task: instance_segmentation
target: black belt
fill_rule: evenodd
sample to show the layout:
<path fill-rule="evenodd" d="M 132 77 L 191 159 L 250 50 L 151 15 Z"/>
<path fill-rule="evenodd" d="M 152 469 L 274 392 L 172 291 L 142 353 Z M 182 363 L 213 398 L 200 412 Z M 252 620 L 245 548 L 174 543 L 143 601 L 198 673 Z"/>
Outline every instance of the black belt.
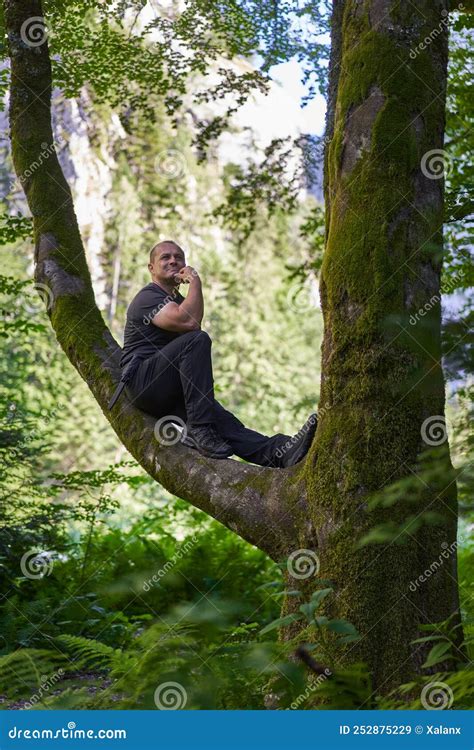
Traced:
<path fill-rule="evenodd" d="M 125 387 L 130 381 L 135 373 L 141 361 L 143 361 L 141 357 L 134 356 L 122 371 L 120 382 L 113 395 L 108 405 L 108 409 L 111 410 L 121 395 Z"/>

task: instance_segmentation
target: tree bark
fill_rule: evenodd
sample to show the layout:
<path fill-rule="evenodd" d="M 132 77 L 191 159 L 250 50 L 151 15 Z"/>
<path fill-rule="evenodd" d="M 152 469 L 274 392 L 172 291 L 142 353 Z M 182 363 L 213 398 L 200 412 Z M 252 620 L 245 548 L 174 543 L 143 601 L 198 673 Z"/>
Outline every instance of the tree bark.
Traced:
<path fill-rule="evenodd" d="M 446 440 L 435 448 L 425 439 L 429 418 L 444 424 L 444 392 L 440 340 L 440 274 L 442 254 L 443 180 L 427 177 L 426 154 L 443 146 L 448 34 L 443 12 L 448 10 L 445 2 L 398 3 L 393 0 L 346 0 L 333 5 L 337 15 L 344 4 L 342 25 L 332 30 L 339 44 L 330 81 L 337 83 L 326 161 L 327 242 L 321 275 L 320 290 L 325 328 L 322 349 L 322 375 L 319 426 L 306 469 L 309 506 L 314 527 L 318 530 L 320 576 L 337 582 L 337 614 L 354 622 L 364 638 L 350 649 L 350 660 L 359 658 L 371 664 L 374 683 L 383 692 L 419 672 L 427 650 L 409 643 L 419 635 L 419 623 L 442 621 L 459 609 L 455 552 L 425 583 L 413 584 L 456 540 L 457 518 L 456 485 Z M 369 545 L 356 550 L 351 542 L 379 522 L 403 523 L 411 516 L 425 521 L 418 530 L 404 536 L 404 544 Z M 369 513 L 367 501 L 371 494 L 404 477 L 411 478 L 411 503 L 401 494 L 394 506 Z M 420 462 L 430 448 L 434 453 L 428 474 L 422 472 Z M 413 51 L 435 28 L 438 34 L 414 56 Z M 409 320 L 427 305 L 428 312 L 414 326 Z M 440 525 L 427 524 L 431 510 L 440 515 Z"/>
<path fill-rule="evenodd" d="M 440 361 L 440 312 L 436 303 L 428 315 L 432 328 L 427 345 L 417 331 L 402 332 L 408 316 L 438 294 L 442 238 L 443 190 L 441 182 L 425 178 L 419 164 L 429 149 L 442 148 L 447 54 L 446 29 L 413 61 L 409 49 L 438 22 L 443 2 L 399 5 L 395 0 L 338 0 L 333 35 L 339 46 L 334 50 L 328 136 L 330 140 L 326 161 L 327 245 L 321 279 L 321 295 L 325 326 L 319 427 L 309 455 L 302 464 L 286 470 L 263 468 L 237 462 L 208 460 L 181 445 L 159 445 L 154 437 L 155 420 L 132 407 L 125 398 L 111 413 L 106 406 L 119 380 L 120 348 L 112 337 L 96 305 L 70 191 L 54 152 L 50 110 L 51 72 L 47 41 L 34 47 L 23 42 L 21 30 L 28 19 L 44 16 L 40 0 L 4 0 L 12 71 L 10 117 L 13 158 L 34 219 L 36 280 L 51 291 L 50 319 L 61 347 L 88 385 L 119 438 L 144 469 L 166 489 L 194 504 L 278 561 L 300 548 L 319 555 L 320 576 L 335 581 L 336 596 L 326 613 L 352 621 L 363 637 L 358 645 L 349 647 L 335 667 L 364 659 L 369 666 L 375 688 L 383 692 L 418 673 L 427 649 L 411 647 L 420 623 L 439 621 L 458 610 L 455 555 L 413 594 L 409 586 L 439 555 L 441 544 L 456 540 L 456 491 L 446 443 L 438 453 L 450 476 L 427 482 L 420 474 L 420 459 L 426 448 L 420 429 L 426 417 L 444 414 L 444 384 Z M 416 516 L 434 507 L 442 515 L 442 526 L 424 525 L 401 544 L 353 548 L 354 539 L 381 521 L 404 521 L 408 510 L 402 502 L 369 514 L 367 501 L 372 493 L 407 475 L 417 484 Z M 316 587 L 312 577 L 288 581 L 308 595 Z M 287 600 L 284 611 L 290 611 L 295 600 Z"/>

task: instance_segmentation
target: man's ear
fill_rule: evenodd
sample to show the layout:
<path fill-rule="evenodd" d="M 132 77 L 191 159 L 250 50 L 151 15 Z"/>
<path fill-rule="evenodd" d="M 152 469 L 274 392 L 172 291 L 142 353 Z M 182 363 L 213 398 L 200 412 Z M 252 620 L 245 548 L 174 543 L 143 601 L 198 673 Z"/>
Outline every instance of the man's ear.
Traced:
<path fill-rule="evenodd" d="M 148 269 L 151 273 L 153 269 L 153 264 L 149 263 L 148 264 Z"/>

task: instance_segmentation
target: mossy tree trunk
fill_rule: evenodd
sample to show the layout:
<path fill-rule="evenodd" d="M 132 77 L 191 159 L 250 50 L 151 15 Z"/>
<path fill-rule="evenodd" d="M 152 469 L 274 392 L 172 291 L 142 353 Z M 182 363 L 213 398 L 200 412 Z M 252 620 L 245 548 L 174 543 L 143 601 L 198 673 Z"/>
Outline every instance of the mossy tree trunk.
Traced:
<path fill-rule="evenodd" d="M 437 621 L 458 610 L 455 557 L 413 594 L 408 584 L 438 558 L 441 543 L 453 543 L 456 532 L 455 488 L 446 443 L 439 451 L 450 476 L 428 483 L 420 475 L 419 462 L 425 448 L 420 429 L 426 417 L 444 414 L 444 387 L 440 363 L 439 304 L 428 315 L 432 329 L 428 342 L 420 340 L 420 329 L 402 333 L 407 317 L 439 292 L 443 202 L 442 182 L 425 178 L 420 166 L 424 152 L 442 147 L 447 47 L 445 28 L 429 48 L 413 60 L 409 50 L 438 22 L 444 2 L 399 3 L 392 0 L 336 0 L 326 178 L 327 214 L 327 247 L 320 285 L 325 324 L 320 420 L 312 449 L 304 464 L 285 470 L 266 469 L 237 462 L 206 459 L 181 445 L 161 446 L 154 437 L 154 421 L 124 401 L 110 413 L 107 404 L 119 379 L 119 349 L 97 308 L 70 192 L 54 151 L 51 124 L 51 69 L 47 42 L 33 46 L 24 42 L 22 29 L 29 19 L 43 16 L 41 0 L 4 0 L 12 70 L 10 117 L 13 158 L 34 219 L 36 280 L 51 291 L 50 319 L 60 345 L 88 385 L 119 438 L 149 474 L 164 487 L 209 514 L 278 561 L 303 548 L 319 555 L 321 577 L 333 580 L 338 591 L 329 614 L 353 621 L 363 639 L 345 655 L 346 663 L 363 658 L 371 669 L 375 687 L 384 691 L 419 671 L 423 655 L 410 646 L 420 623 Z M 369 494 L 407 475 L 418 483 L 414 516 L 433 508 L 443 517 L 441 526 L 423 525 L 400 544 L 354 548 L 354 539 L 379 521 L 404 521 L 408 510 L 402 502 L 372 514 L 367 511 Z M 308 595 L 314 587 L 314 578 L 297 581 Z M 48 158 L 41 157 L 47 143 Z"/>
<path fill-rule="evenodd" d="M 309 508 L 318 537 L 321 576 L 337 582 L 337 614 L 354 622 L 364 638 L 350 649 L 350 659 L 360 658 L 371 664 L 375 685 L 385 691 L 419 671 L 427 650 L 409 643 L 419 635 L 419 623 L 441 621 L 459 610 L 455 547 L 457 524 L 456 486 L 445 433 L 443 379 L 440 340 L 440 275 L 442 255 L 443 181 L 430 160 L 442 158 L 447 68 L 447 3 L 429 0 L 409 3 L 390 0 L 335 2 L 336 23 L 331 76 L 333 100 L 329 109 L 325 183 L 327 214 L 327 242 L 319 286 L 325 323 L 319 427 L 306 467 Z M 369 511 L 367 498 L 393 482 L 404 479 L 395 504 Z M 354 547 L 353 542 L 376 525 L 390 523 L 393 537 L 385 544 Z M 449 548 L 437 573 L 417 580 Z M 420 50 L 417 45 L 435 29 L 431 43 Z"/>

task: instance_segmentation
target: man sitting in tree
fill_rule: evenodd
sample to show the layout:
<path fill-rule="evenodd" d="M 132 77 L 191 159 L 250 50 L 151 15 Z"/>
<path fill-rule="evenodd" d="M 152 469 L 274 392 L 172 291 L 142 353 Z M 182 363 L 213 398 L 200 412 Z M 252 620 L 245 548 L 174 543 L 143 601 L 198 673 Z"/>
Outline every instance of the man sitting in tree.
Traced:
<path fill-rule="evenodd" d="M 181 438 L 182 443 L 199 451 L 202 455 L 220 459 L 235 455 L 258 465 L 282 468 L 296 464 L 305 456 L 311 444 L 317 425 L 317 416 L 313 413 L 294 438 L 280 433 L 269 437 L 247 428 L 230 412 L 225 409 L 214 397 L 210 336 L 200 328 L 204 309 L 201 281 L 196 271 L 186 264 L 184 251 L 174 242 L 166 240 L 158 243 L 152 248 L 148 266 L 152 281 L 141 289 L 128 307 L 121 361 L 122 381 L 110 403 L 111 409 L 124 387 L 131 402 L 140 409 L 158 418 L 185 424 Z M 189 283 L 189 292 L 185 299 L 177 289 L 181 283 Z"/>

